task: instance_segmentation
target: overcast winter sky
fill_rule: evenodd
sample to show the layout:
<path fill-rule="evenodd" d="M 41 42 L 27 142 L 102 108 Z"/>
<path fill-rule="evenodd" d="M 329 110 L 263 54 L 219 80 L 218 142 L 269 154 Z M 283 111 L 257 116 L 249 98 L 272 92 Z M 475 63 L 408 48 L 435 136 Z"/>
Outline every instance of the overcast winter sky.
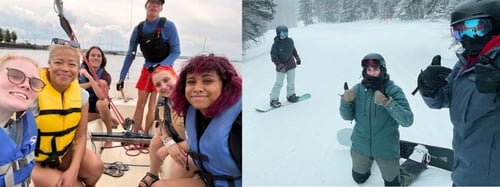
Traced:
<path fill-rule="evenodd" d="M 176 24 L 181 41 L 182 55 L 187 56 L 206 51 L 225 55 L 232 59 L 241 60 L 241 17 L 242 5 L 241 1 L 227 0 L 167 0 L 160 15 L 168 18 Z M 63 0 L 64 4 L 65 14 L 76 33 L 77 37 L 84 49 L 94 45 L 99 45 L 108 50 L 126 50 L 132 28 L 145 18 L 146 12 L 144 7 L 146 0 Z M 54 10 L 53 0 L 0 0 L 0 28 L 15 31 L 18 36 L 18 42 L 27 42 L 41 44 L 49 44 L 52 37 L 67 37 L 59 24 L 58 17 Z"/>

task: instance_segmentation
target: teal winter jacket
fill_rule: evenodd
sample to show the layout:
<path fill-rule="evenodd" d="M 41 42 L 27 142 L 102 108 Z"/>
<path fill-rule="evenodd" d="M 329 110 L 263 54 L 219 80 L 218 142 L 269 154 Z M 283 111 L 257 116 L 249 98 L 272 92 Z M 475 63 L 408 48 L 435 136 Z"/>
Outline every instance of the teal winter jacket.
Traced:
<path fill-rule="evenodd" d="M 352 142 L 352 149 L 365 155 L 381 158 L 400 158 L 399 133 L 399 126 L 407 127 L 412 125 L 413 121 L 413 115 L 408 102 L 402 90 L 399 86 L 395 85 L 393 81 L 389 80 L 385 86 L 385 90 L 380 90 L 393 99 L 387 106 L 381 106 L 374 103 L 374 90 L 368 89 L 360 83 L 356 84 L 353 88 L 357 93 L 353 102 L 349 103 L 341 100 L 340 109 L 341 117 L 345 120 L 354 120 L 355 124 L 351 138 Z"/>

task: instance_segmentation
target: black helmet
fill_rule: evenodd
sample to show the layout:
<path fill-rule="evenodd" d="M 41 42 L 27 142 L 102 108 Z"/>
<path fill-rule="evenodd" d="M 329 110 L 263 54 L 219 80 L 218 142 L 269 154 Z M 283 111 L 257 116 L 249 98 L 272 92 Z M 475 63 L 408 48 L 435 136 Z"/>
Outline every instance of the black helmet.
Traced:
<path fill-rule="evenodd" d="M 380 90 L 384 92 L 385 92 L 385 86 L 388 81 L 389 81 L 390 77 L 387 73 L 386 65 L 385 60 L 382 55 L 381 55 L 377 53 L 372 53 L 365 55 L 361 61 L 361 65 L 363 68 L 362 72 L 362 76 L 363 78 L 362 83 L 366 88 L 376 90 Z M 365 64 L 371 62 L 368 60 L 371 60 L 378 62 L 380 67 L 380 74 L 376 77 L 372 77 L 367 75 L 367 69 Z"/>
<path fill-rule="evenodd" d="M 383 56 L 377 53 L 371 53 L 366 55 L 365 55 L 361 61 L 361 66 L 364 67 L 364 63 L 367 62 L 365 61 L 371 59 L 376 60 L 381 64 L 379 65 L 385 69 L 386 69 L 386 64 L 384 59 Z"/>
<path fill-rule="evenodd" d="M 457 5 L 451 15 L 451 25 L 468 19 L 479 18 L 483 18 L 488 17 L 494 20 L 500 20 L 500 0 L 467 0 Z"/>
<path fill-rule="evenodd" d="M 287 34 L 288 30 L 288 27 L 284 25 L 280 25 L 276 27 L 276 33 L 278 36 L 280 32 L 286 32 Z"/>

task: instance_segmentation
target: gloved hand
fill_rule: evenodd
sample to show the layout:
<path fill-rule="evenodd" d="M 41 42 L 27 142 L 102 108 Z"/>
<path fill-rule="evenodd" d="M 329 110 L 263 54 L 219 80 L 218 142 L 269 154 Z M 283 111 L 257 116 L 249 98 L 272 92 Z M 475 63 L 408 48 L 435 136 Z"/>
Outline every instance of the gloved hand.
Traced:
<path fill-rule="evenodd" d="M 301 61 L 300 57 L 297 56 L 296 59 L 296 63 L 297 65 L 301 65 Z"/>
<path fill-rule="evenodd" d="M 286 71 L 286 66 L 284 64 L 280 63 L 276 65 L 276 69 L 277 71 L 282 73 L 286 73 L 287 69 Z"/>
<path fill-rule="evenodd" d="M 429 66 L 419 74 L 418 79 L 418 87 L 423 96 L 429 97 L 433 97 L 437 92 L 438 90 L 447 84 L 446 78 L 452 70 L 449 68 L 442 66 L 441 65 L 441 59 L 440 55 L 436 55 L 432 60 L 431 65 Z"/>
<path fill-rule="evenodd" d="M 389 98 L 385 96 L 386 95 L 381 92 L 382 91 L 377 90 L 376 92 L 375 90 L 374 96 L 374 100 L 375 104 L 383 106 L 386 106 L 393 100 L 392 97 L 389 97 Z"/>
<path fill-rule="evenodd" d="M 347 103 L 350 103 L 354 101 L 356 95 L 356 91 L 354 89 L 350 89 L 349 90 L 348 85 L 346 81 L 344 84 L 344 94 L 341 95 L 343 101 Z"/>
<path fill-rule="evenodd" d="M 156 63 L 158 64 L 155 64 L 147 68 L 149 73 L 152 73 L 155 69 L 156 68 L 160 66 L 160 63 Z"/>
<path fill-rule="evenodd" d="M 119 91 L 123 89 L 124 85 L 124 81 L 125 80 L 121 79 L 117 82 L 116 87 L 117 91 Z"/>
<path fill-rule="evenodd" d="M 500 89 L 500 68 L 496 65 L 492 59 L 486 56 L 482 55 L 480 55 L 480 59 L 478 63 L 477 63 L 475 67 L 476 79 L 475 83 L 477 88 L 479 92 L 484 93 L 499 93 Z"/>

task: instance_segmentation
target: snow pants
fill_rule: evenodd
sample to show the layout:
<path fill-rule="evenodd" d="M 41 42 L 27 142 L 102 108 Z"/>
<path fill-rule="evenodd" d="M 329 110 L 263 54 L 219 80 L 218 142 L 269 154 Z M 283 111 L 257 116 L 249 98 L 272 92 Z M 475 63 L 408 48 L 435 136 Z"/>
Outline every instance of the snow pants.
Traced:
<path fill-rule="evenodd" d="M 295 94 L 295 69 L 291 69 L 284 73 L 278 72 L 276 72 L 276 80 L 272 89 L 270 96 L 271 100 L 279 99 L 281 89 L 283 86 L 283 82 L 286 75 L 287 83 L 287 97 L 291 95 Z"/>
<path fill-rule="evenodd" d="M 384 183 L 387 186 L 398 185 L 403 186 L 407 186 L 416 180 L 421 173 L 425 170 L 425 166 L 422 164 L 408 159 L 400 166 L 399 162 L 400 158 L 382 158 L 370 157 L 366 155 L 361 154 L 351 149 L 352 167 L 353 172 L 360 174 L 365 174 L 369 173 L 374 160 L 375 160 L 381 172 Z"/>

